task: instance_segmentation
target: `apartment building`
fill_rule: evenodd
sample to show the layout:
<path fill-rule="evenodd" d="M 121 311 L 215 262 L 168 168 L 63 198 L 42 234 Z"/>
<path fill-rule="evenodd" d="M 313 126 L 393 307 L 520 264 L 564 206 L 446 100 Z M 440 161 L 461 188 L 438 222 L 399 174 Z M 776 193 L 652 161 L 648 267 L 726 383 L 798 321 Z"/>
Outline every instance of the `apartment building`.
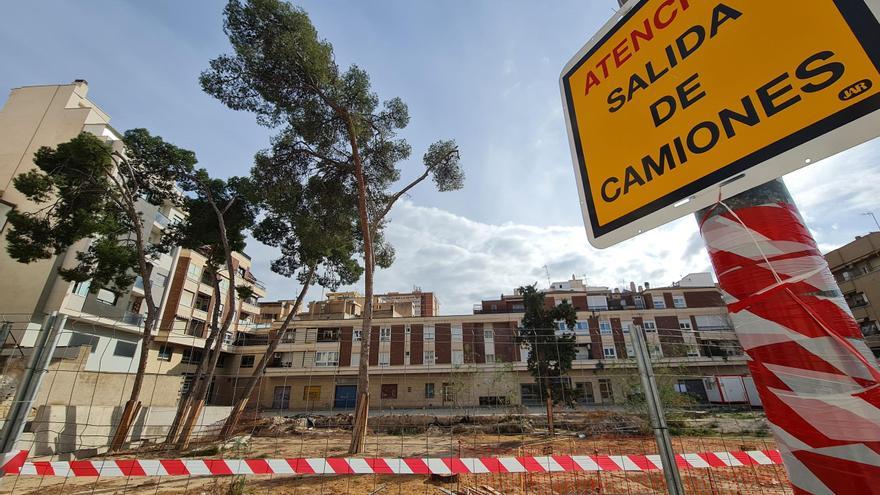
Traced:
<path fill-rule="evenodd" d="M 18 344 L 28 348 L 33 344 L 44 316 L 55 311 L 67 315 L 68 320 L 59 342 L 60 347 L 88 346 L 91 352 L 83 370 L 92 371 L 130 373 L 136 371 L 146 310 L 143 280 L 139 276 L 130 290 L 119 293 L 101 289 L 92 294 L 89 282 L 73 283 L 63 280 L 57 273 L 58 266 L 73 266 L 77 251 L 87 247 L 85 240 L 62 256 L 25 265 L 10 258 L 6 250 L 6 213 L 12 209 L 31 210 L 37 208 L 12 186 L 13 177 L 34 168 L 33 155 L 41 146 L 55 146 L 74 138 L 81 132 L 89 132 L 105 139 L 117 150 L 122 150 L 121 134 L 110 126 L 110 117 L 88 98 L 88 83 L 81 79 L 70 84 L 22 87 L 12 90 L 0 114 L 0 207 L 0 279 L 4 280 L 0 293 L 0 318 L 14 322 L 14 336 Z M 188 361 L 197 362 L 204 335 L 205 309 L 211 309 L 214 300 L 211 291 L 200 285 L 205 258 L 196 252 L 177 249 L 154 260 L 151 276 L 153 300 L 160 305 L 161 328 L 154 350 L 158 364 L 172 363 L 176 356 L 188 355 Z M 237 303 L 234 332 L 251 325 L 259 313 L 257 298 L 265 296 L 265 289 L 250 272 L 250 259 L 244 254 L 236 253 L 237 282 L 252 285 L 256 297 Z M 143 235 L 153 243 L 158 243 L 167 225 L 184 218 L 185 213 L 168 204 L 157 206 L 139 199 L 137 207 L 145 221 Z M 155 366 L 153 371 L 185 374 L 191 366 Z M 197 273 L 196 283 L 186 283 Z M 230 345 L 233 336 L 225 337 Z"/>
<path fill-rule="evenodd" d="M 373 308 L 374 317 L 410 317 L 433 316 L 439 314 L 439 301 L 432 292 L 422 292 L 419 288 L 410 293 L 392 292 L 381 294 L 375 294 Z M 363 295 L 355 291 L 347 292 L 332 292 L 328 293 L 325 300 L 310 302 L 304 318 L 317 319 L 334 319 L 359 318 L 362 313 L 365 299 Z"/>
<path fill-rule="evenodd" d="M 876 304 L 880 302 L 880 232 L 872 232 L 863 236 L 858 236 L 851 242 L 826 254 L 825 257 L 834 276 L 855 319 L 860 326 L 868 344 L 876 356 L 880 357 L 880 307 Z"/>
<path fill-rule="evenodd" d="M 482 302 L 472 315 L 399 316 L 390 312 L 373 319 L 370 356 L 372 397 L 378 408 L 419 408 L 513 404 L 536 404 L 541 398 L 526 367 L 529 349 L 516 339 L 523 310 L 522 296 L 515 293 Z M 552 305 L 567 301 L 576 307 L 579 319 L 573 331 L 577 339 L 577 355 L 568 378 L 586 403 L 608 403 L 623 399 L 629 391 L 618 378 L 626 368 L 636 377 L 630 333 L 637 326 L 645 328 L 652 356 L 694 377 L 719 374 L 746 374 L 745 359 L 730 325 L 719 291 L 707 273 L 705 277 L 694 274 L 673 285 L 639 292 L 588 286 L 578 279 L 552 285 L 545 293 L 545 304 Z M 310 310 L 294 321 L 273 357 L 254 400 L 263 408 L 284 409 L 343 409 L 353 406 L 363 333 L 358 311 L 321 313 Z M 237 388 L 263 354 L 271 330 L 261 330 L 237 348 L 217 401 L 230 401 Z M 695 383 L 682 383 L 682 388 L 693 387 Z M 569 331 L 560 325 L 560 333 Z"/>
<path fill-rule="evenodd" d="M 203 352 L 215 306 L 219 305 L 220 321 L 224 322 L 231 312 L 232 323 L 229 329 L 221 338 L 221 353 L 218 363 L 220 370 L 224 368 L 240 332 L 253 332 L 261 322 L 259 300 L 266 295 L 265 286 L 256 279 L 251 270 L 251 258 L 243 253 L 233 252 L 233 265 L 235 272 L 235 286 L 245 285 L 251 288 L 253 296 L 244 299 L 236 297 L 235 306 L 230 305 L 228 294 L 230 279 L 225 267 L 216 271 L 211 270 L 204 255 L 194 250 L 180 249 L 177 254 L 161 315 L 159 328 L 149 359 L 151 373 L 184 375 L 184 392 L 188 384 L 187 378 L 193 375 L 204 357 Z M 215 297 L 214 278 L 219 278 L 220 298 Z"/>

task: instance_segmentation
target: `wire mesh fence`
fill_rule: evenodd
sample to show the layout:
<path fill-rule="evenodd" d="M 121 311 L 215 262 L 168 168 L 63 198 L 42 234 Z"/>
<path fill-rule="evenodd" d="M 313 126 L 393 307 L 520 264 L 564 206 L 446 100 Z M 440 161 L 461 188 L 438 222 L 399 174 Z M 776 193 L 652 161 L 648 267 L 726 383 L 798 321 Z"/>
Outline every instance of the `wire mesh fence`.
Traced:
<path fill-rule="evenodd" d="M 20 475 L 8 475 L 0 481 L 1 493 L 280 493 L 303 494 L 419 493 L 430 494 L 662 494 L 666 489 L 629 333 L 638 328 L 589 328 L 577 335 L 573 350 L 554 342 L 539 352 L 559 362 L 572 353 L 571 367 L 558 376 L 536 378 L 528 371 L 527 358 L 539 345 L 519 340 L 515 331 L 499 331 L 501 324 L 434 334 L 419 359 L 404 355 L 402 365 L 384 355 L 401 347 L 416 352 L 410 328 L 385 332 L 380 323 L 372 350 L 378 355 L 371 369 L 371 409 L 365 453 L 349 457 L 357 363 L 340 363 L 340 350 L 360 346 L 357 332 L 298 327 L 282 341 L 233 433 L 221 438 L 219 434 L 237 396 L 266 347 L 267 325 L 255 325 L 221 341 L 221 359 L 187 449 L 165 441 L 179 403 L 191 387 L 194 368 L 203 357 L 204 335 L 186 328 L 162 328 L 150 352 L 138 416 L 123 449 L 111 453 L 108 449 L 134 377 L 140 345 L 138 327 L 127 322 L 70 317 L 65 326 L 16 448 L 30 453 Z M 746 359 L 729 328 L 690 334 L 686 328 L 645 328 L 652 363 L 686 494 L 783 494 L 791 491 L 747 369 Z M 41 323 L 30 316 L 9 316 L 0 379 L 0 416 L 7 418 Z M 467 334 L 482 331 L 482 350 Z M 547 383 L 552 390 L 551 412 L 548 416 Z"/>

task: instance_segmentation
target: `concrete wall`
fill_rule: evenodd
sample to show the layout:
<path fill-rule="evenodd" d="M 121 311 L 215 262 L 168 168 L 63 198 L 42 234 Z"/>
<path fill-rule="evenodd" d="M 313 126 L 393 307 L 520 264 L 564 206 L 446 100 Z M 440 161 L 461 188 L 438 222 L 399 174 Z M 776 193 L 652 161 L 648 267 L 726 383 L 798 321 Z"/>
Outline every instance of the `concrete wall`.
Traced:
<path fill-rule="evenodd" d="M 122 406 L 56 405 L 42 405 L 37 408 L 26 434 L 19 441 L 18 448 L 30 450 L 32 456 L 57 456 L 61 458 L 78 458 L 99 454 L 105 452 L 122 412 Z M 176 407 L 159 406 L 142 408 L 133 426 L 130 438 L 131 444 L 145 444 L 163 441 L 176 411 Z M 232 408 L 209 406 L 204 408 L 193 434 L 199 435 L 218 431 Z"/>

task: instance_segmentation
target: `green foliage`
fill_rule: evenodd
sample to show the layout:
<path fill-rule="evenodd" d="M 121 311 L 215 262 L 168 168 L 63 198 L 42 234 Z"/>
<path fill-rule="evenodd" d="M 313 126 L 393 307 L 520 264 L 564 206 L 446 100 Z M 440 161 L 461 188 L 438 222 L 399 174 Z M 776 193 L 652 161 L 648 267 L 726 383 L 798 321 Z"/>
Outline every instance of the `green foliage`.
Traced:
<path fill-rule="evenodd" d="M 376 265 L 387 268 L 394 260 L 394 250 L 383 234 L 386 214 L 403 193 L 430 173 L 438 189 L 444 191 L 461 189 L 464 178 L 454 141 L 440 141 L 430 147 L 424 158 L 425 174 L 399 193 L 392 194 L 388 189 L 402 177 L 397 164 L 411 156 L 411 146 L 396 134 L 409 123 L 408 107 L 397 97 L 382 102 L 372 90 L 368 74 L 355 64 L 343 71 L 336 65 L 331 44 L 321 39 L 305 11 L 279 0 L 230 0 L 225 9 L 224 28 L 234 52 L 214 58 L 200 79 L 202 89 L 233 109 L 254 112 L 259 123 L 279 131 L 270 150 L 257 155 L 254 180 L 263 187 L 267 182 L 275 187 L 273 202 L 285 195 L 296 204 L 327 201 L 332 195 L 336 198 L 318 211 L 300 211 L 311 223 L 330 222 L 324 231 L 338 233 L 343 237 L 328 240 L 323 246 L 306 248 L 283 233 L 291 229 L 306 233 L 313 227 L 289 224 L 293 210 L 282 211 L 256 229 L 262 241 L 281 247 L 283 256 L 273 264 L 274 271 L 290 275 L 319 253 L 343 281 L 359 271 L 350 261 L 352 253 L 363 252 L 364 229 L 371 230 Z M 367 187 L 365 197 L 359 197 L 354 165 L 359 158 Z M 356 211 L 359 198 L 367 204 L 369 225 L 360 225 Z M 287 176 L 269 176 L 282 169 Z M 339 217 L 333 220 L 325 211 L 333 211 Z M 285 182 L 289 187 L 282 191 L 277 182 Z M 327 251 L 328 246 L 337 246 L 333 252 Z"/>
<path fill-rule="evenodd" d="M 181 199 L 182 205 L 188 213 L 187 219 L 169 226 L 165 231 L 162 243 L 165 250 L 177 246 L 198 251 L 207 256 L 207 264 L 213 272 L 225 267 L 226 257 L 217 210 L 222 214 L 229 250 L 243 252 L 246 246 L 247 231 L 253 226 L 258 212 L 257 204 L 253 201 L 249 182 L 243 178 L 232 177 L 227 181 L 210 177 L 206 170 L 200 169 L 181 178 L 180 187 L 185 193 Z"/>
<path fill-rule="evenodd" d="M 576 311 L 567 301 L 549 308 L 545 306 L 543 293 L 533 285 L 520 287 L 518 291 L 522 294 L 525 312 L 522 321 L 522 326 L 519 330 L 518 340 L 529 346 L 530 352 L 527 367 L 541 390 L 549 390 L 554 403 L 565 402 L 572 406 L 578 398 L 576 391 L 569 386 L 566 380 L 561 380 L 572 368 L 572 363 L 576 354 L 576 336 L 572 333 L 557 333 L 557 322 L 563 322 L 570 332 L 574 327 L 577 319 Z"/>
<path fill-rule="evenodd" d="M 346 172 L 333 167 L 322 173 L 317 173 L 315 168 L 302 164 L 295 153 L 290 153 L 290 142 L 285 138 L 275 140 L 272 147 L 257 154 L 251 173 L 250 189 L 254 200 L 260 204 L 263 214 L 253 231 L 254 237 L 267 245 L 279 248 L 282 255 L 271 262 L 272 271 L 287 277 L 298 276 L 300 282 L 305 282 L 310 267 L 319 268 L 313 281 L 332 290 L 342 284 L 350 284 L 357 281 L 363 271 L 356 258 L 360 248 L 357 227 L 357 200 L 354 190 L 345 186 Z"/>
<path fill-rule="evenodd" d="M 34 163 L 37 167 L 14 178 L 13 186 L 37 206 L 33 211 L 18 209 L 11 211 L 8 217 L 11 228 L 7 235 L 7 250 L 11 257 L 20 263 L 30 263 L 59 255 L 72 248 L 77 250 L 75 266 L 59 269 L 60 276 L 69 281 L 93 280 L 89 290 L 96 291 L 104 287 L 116 291 L 126 290 L 132 283 L 136 274 L 141 274 L 136 234 L 145 227 L 135 207 L 139 198 L 154 205 L 177 201 L 174 185 L 181 173 L 186 173 L 196 161 L 192 152 L 178 148 L 143 129 L 132 129 L 123 135 L 124 148 L 115 148 L 103 139 L 86 132 L 54 148 L 42 147 L 35 154 Z M 143 256 L 149 257 L 158 251 L 144 245 Z"/>

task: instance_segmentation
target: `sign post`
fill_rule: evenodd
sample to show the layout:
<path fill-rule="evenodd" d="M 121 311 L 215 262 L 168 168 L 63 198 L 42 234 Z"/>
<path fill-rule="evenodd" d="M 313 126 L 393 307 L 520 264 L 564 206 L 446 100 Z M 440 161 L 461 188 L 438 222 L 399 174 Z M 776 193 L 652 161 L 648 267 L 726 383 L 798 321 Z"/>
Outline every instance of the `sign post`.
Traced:
<path fill-rule="evenodd" d="M 880 477 L 880 371 L 824 259 L 779 176 L 880 135 L 880 0 L 814 0 L 807 2 L 632 0 L 564 67 L 560 82 L 588 240 L 596 247 L 607 247 L 687 214 L 695 213 L 740 342 L 750 358 L 749 366 L 790 479 L 797 494 L 877 493 Z"/>
<path fill-rule="evenodd" d="M 781 179 L 777 179 L 728 199 L 695 214 L 726 300 L 737 337 L 750 358 L 749 367 L 791 482 L 802 493 L 874 493 L 880 483 L 880 466 L 877 453 L 880 443 L 880 370 L 854 319 L 829 268 Z"/>

